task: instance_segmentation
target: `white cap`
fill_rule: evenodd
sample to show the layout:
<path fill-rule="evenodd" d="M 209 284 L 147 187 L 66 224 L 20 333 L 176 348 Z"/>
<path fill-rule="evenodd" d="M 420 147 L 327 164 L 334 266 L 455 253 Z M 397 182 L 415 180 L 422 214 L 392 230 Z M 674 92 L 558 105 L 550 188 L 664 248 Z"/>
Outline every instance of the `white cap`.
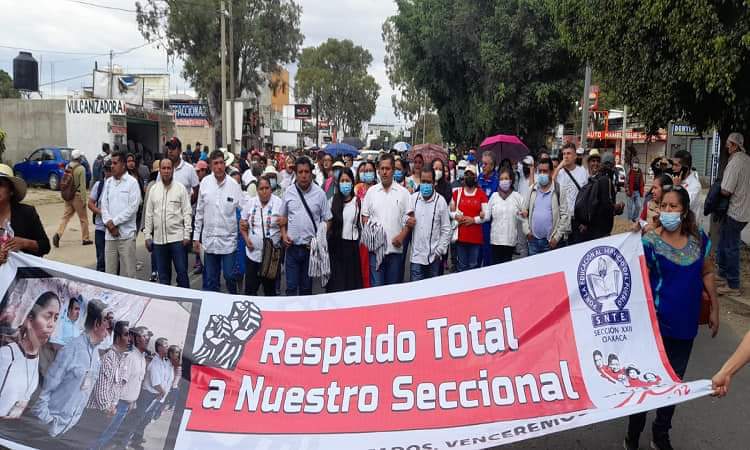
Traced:
<path fill-rule="evenodd" d="M 467 165 L 465 169 L 465 172 L 469 172 L 470 171 L 474 173 L 475 175 L 479 173 L 476 165 L 470 165 L 472 164 L 468 165 Z"/>
<path fill-rule="evenodd" d="M 271 165 L 267 165 L 262 174 L 263 175 L 273 174 L 276 175 L 278 174 L 277 170 Z"/>
<path fill-rule="evenodd" d="M 579 155 L 584 155 L 585 151 L 582 147 L 580 147 L 576 149 L 576 154 Z"/>
<path fill-rule="evenodd" d="M 732 132 L 727 139 L 728 142 L 731 142 L 738 146 L 741 150 L 745 151 L 744 144 L 744 138 L 742 134 L 737 132 Z"/>
<path fill-rule="evenodd" d="M 74 160 L 78 160 L 81 158 L 82 154 L 82 152 L 78 149 L 74 149 L 71 153 L 71 159 Z"/>
<path fill-rule="evenodd" d="M 533 165 L 534 163 L 534 159 L 531 155 L 527 155 L 523 160 L 522 163 L 528 165 Z"/>
<path fill-rule="evenodd" d="M 468 162 L 465 160 L 463 159 L 459 161 L 457 165 L 458 168 L 465 168 L 468 166 Z"/>

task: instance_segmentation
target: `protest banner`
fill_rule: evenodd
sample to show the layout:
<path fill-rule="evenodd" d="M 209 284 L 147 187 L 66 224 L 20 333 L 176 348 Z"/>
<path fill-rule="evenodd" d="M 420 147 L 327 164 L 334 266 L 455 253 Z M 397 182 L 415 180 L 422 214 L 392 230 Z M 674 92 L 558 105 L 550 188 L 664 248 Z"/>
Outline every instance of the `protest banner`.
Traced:
<path fill-rule="evenodd" d="M 117 436 L 146 427 L 144 448 L 295 448 L 387 450 L 478 449 L 511 443 L 693 399 L 710 394 L 710 381 L 683 382 L 673 373 L 662 347 L 639 235 L 624 234 L 496 266 L 410 283 L 350 292 L 302 297 L 263 298 L 208 293 L 130 280 L 25 255 L 14 255 L 0 270 L 0 288 L 4 293 L 0 315 L 5 335 L 26 324 L 32 306 L 42 293 L 53 291 L 60 299 L 63 313 L 71 298 L 99 299 L 106 303 L 114 321 L 125 319 L 133 326 L 146 326 L 157 336 L 183 347 L 182 370 L 173 409 L 162 408 L 139 423 L 127 415 Z M 34 403 L 60 394 L 46 384 L 62 364 L 53 361 L 43 378 L 0 393 L 0 415 L 8 416 L 9 408 L 22 413 L 18 419 L 0 419 L 0 432 L 4 445 L 15 445 L 86 448 L 103 435 L 112 419 L 99 420 L 90 407 L 77 416 L 64 408 L 54 416 L 52 402 Z M 93 388 L 82 385 L 69 395 L 73 398 Z M 7 361 L 0 357 L 0 378 L 9 370 Z M 98 351 L 111 346 L 111 339 L 99 344 Z"/>

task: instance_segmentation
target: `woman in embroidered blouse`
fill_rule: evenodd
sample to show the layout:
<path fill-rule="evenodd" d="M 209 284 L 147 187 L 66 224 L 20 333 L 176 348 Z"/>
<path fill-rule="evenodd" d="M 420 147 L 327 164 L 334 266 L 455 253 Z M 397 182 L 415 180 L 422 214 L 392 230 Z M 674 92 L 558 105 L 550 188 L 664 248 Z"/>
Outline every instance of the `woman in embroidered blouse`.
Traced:
<path fill-rule="evenodd" d="M 33 393 L 37 389 L 39 382 L 39 350 L 49 339 L 55 329 L 59 316 L 61 304 L 58 297 L 55 293 L 48 291 L 39 296 L 19 328 L 18 339 L 0 348 L 0 418 L 7 419 L 17 419 L 25 409 Z"/>
<path fill-rule="evenodd" d="M 264 238 L 271 239 L 274 246 L 280 245 L 280 237 L 279 214 L 282 204 L 282 200 L 271 193 L 271 184 L 268 176 L 264 175 L 258 179 L 257 190 L 257 196 L 244 198 L 242 204 L 240 232 L 246 245 L 245 278 L 245 295 L 258 295 L 259 286 L 263 285 L 264 296 L 276 296 L 276 279 L 265 279 L 260 276 Z"/>
<path fill-rule="evenodd" d="M 655 228 L 642 237 L 652 293 L 663 344 L 669 363 L 680 378 L 684 376 L 698 328 L 702 295 L 705 286 L 711 302 L 709 325 L 713 337 L 717 334 L 719 326 L 719 309 L 714 281 L 714 265 L 708 257 L 711 243 L 707 235 L 697 227 L 695 216 L 689 207 L 690 201 L 687 191 L 680 186 L 663 188 L 659 215 L 655 220 Z M 675 407 L 669 406 L 657 410 L 652 429 L 652 448 L 671 448 L 668 432 Z M 639 436 L 646 424 L 646 413 L 631 415 L 625 442 L 626 448 L 637 448 Z"/>
<path fill-rule="evenodd" d="M 357 183 L 355 187 L 355 195 L 360 202 L 364 200 L 366 193 L 369 188 L 377 183 L 377 169 L 375 163 L 371 161 L 364 161 L 357 167 Z M 362 287 L 366 288 L 370 287 L 369 272 L 369 250 L 361 243 L 359 249 L 360 263 L 360 267 L 362 282 Z"/>

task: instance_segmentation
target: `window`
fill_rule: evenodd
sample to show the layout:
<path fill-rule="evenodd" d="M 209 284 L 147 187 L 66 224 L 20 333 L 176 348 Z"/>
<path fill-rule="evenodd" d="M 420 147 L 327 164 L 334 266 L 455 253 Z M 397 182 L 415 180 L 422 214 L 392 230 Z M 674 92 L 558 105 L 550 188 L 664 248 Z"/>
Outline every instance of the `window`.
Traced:
<path fill-rule="evenodd" d="M 43 160 L 46 161 L 53 161 L 56 159 L 52 150 L 46 149 L 43 153 Z"/>
<path fill-rule="evenodd" d="M 42 161 L 44 153 L 44 149 L 39 149 L 30 155 L 29 160 L 35 162 Z"/>

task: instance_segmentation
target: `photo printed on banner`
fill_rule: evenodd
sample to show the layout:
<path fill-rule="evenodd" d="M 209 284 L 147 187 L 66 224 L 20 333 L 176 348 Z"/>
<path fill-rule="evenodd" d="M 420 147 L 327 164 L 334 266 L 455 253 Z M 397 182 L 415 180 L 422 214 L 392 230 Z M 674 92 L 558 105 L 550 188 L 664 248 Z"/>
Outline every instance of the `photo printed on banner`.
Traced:
<path fill-rule="evenodd" d="M 154 450 L 173 447 L 190 379 L 190 356 L 199 307 L 199 300 L 173 299 L 148 297 L 87 280 L 74 280 L 53 272 L 32 268 L 19 268 L 0 303 L 0 437 L 30 447 L 48 449 L 128 448 L 133 447 Z"/>

